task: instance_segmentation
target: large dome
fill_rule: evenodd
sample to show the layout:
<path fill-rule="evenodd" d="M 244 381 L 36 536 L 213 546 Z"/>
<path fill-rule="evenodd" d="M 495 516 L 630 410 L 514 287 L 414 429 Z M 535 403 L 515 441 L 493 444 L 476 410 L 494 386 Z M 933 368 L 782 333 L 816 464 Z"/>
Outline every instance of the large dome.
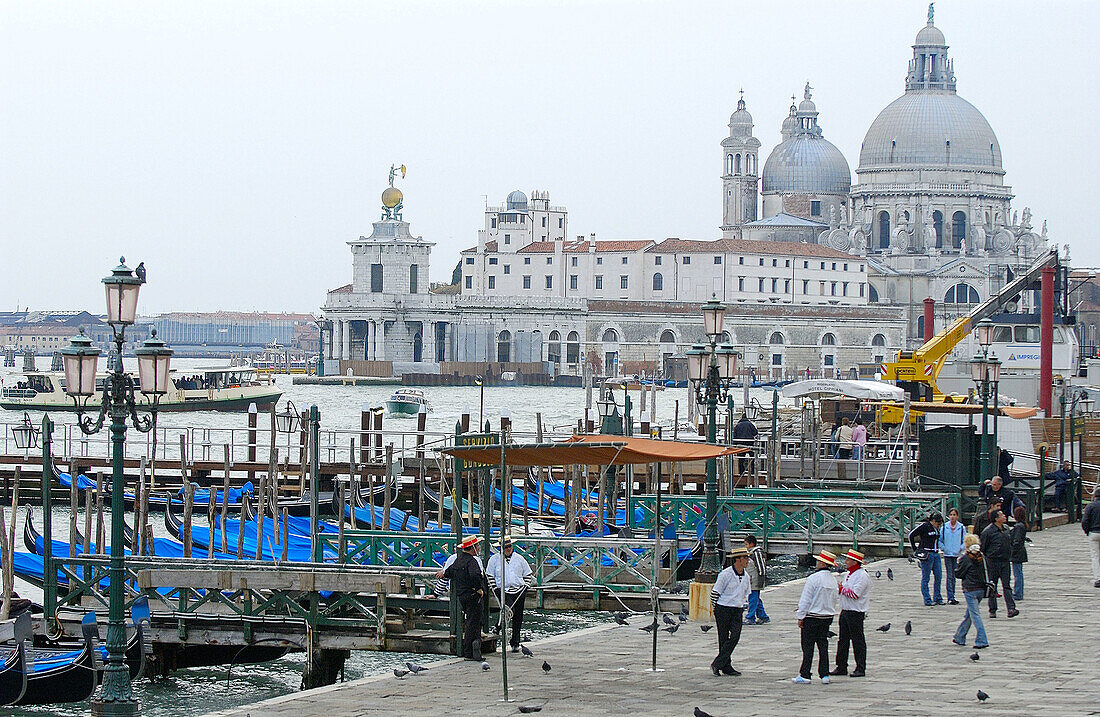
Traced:
<path fill-rule="evenodd" d="M 849 165 L 841 152 L 831 143 L 818 135 L 799 134 L 782 142 L 773 149 L 766 162 L 761 177 L 763 193 L 849 194 L 851 188 L 851 173 Z"/>
<path fill-rule="evenodd" d="M 876 168 L 893 168 L 906 165 L 928 167 L 986 167 L 1003 174 L 1001 150 L 997 138 L 988 122 L 977 108 L 950 90 L 919 90 L 908 91 L 881 111 L 865 135 L 860 154 L 859 171 Z"/>

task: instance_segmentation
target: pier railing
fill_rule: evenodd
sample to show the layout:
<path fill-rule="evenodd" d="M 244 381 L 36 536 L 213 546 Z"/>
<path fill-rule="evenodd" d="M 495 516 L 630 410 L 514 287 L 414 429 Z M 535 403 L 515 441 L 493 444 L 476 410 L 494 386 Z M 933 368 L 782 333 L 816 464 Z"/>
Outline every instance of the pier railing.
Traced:
<path fill-rule="evenodd" d="M 655 560 L 657 541 L 650 539 L 544 537 L 540 536 L 514 536 L 513 546 L 529 563 L 533 571 L 536 589 L 563 588 L 617 592 L 646 592 L 654 585 L 666 584 L 675 573 L 677 566 L 676 543 L 668 540 L 660 541 L 660 556 Z M 455 540 L 453 535 L 442 533 L 396 533 L 388 531 L 345 530 L 341 535 L 326 533 L 319 536 L 322 545 L 336 551 L 346 563 L 363 566 L 391 566 L 438 569 L 454 551 Z"/>
<path fill-rule="evenodd" d="M 798 548 L 813 553 L 817 546 L 842 544 L 875 549 L 886 554 L 902 555 L 909 532 L 935 511 L 945 515 L 947 510 L 958 505 L 958 495 L 953 493 L 930 493 L 842 491 L 815 491 L 748 489 L 718 498 L 718 520 L 720 529 L 729 534 L 754 534 L 767 550 L 772 542 L 771 552 L 783 552 L 780 548 Z M 674 496 L 661 498 L 661 525 L 674 525 L 678 532 L 697 533 L 705 515 L 705 498 L 700 496 Z M 652 529 L 655 523 L 656 497 L 651 494 L 631 497 L 630 509 L 642 513 L 641 529 Z"/>

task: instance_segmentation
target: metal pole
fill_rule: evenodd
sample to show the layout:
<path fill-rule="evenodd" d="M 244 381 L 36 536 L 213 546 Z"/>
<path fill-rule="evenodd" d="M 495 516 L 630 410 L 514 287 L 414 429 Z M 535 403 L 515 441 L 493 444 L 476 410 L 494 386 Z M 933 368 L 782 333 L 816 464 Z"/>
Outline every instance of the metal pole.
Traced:
<path fill-rule="evenodd" d="M 316 405 L 312 405 L 309 410 L 310 432 L 310 459 L 310 490 L 311 544 L 313 561 L 318 563 L 322 562 L 322 547 L 319 537 L 319 504 L 318 500 L 319 478 L 319 411 Z"/>
<path fill-rule="evenodd" d="M 1039 489 L 1038 512 L 1038 531 L 1044 528 L 1043 522 L 1046 482 L 1045 483 L 1047 453 L 1048 449 L 1045 443 L 1040 446 L 1039 455 Z"/>
<path fill-rule="evenodd" d="M 507 496 L 511 495 L 511 488 L 510 481 L 505 481 L 506 465 L 505 442 L 508 435 L 503 427 L 500 433 L 500 466 L 502 495 L 501 500 L 501 522 L 499 544 L 499 555 L 501 560 L 500 611 L 501 622 L 500 641 L 502 668 L 503 698 L 508 703 L 508 678 L 507 665 L 509 620 L 507 614 L 505 586 L 505 582 L 507 567 L 504 552 L 504 541 L 508 519 L 506 505 L 505 483 L 508 483 Z"/>
<path fill-rule="evenodd" d="M 717 528 L 717 462 L 715 458 L 709 458 L 706 463 L 706 491 L 704 541 L 704 551 L 695 578 L 696 582 L 714 583 L 721 568 L 717 552 L 718 537 Z M 705 385 L 705 396 L 707 411 L 707 442 L 712 445 L 716 443 L 716 414 L 718 398 L 719 379 L 714 339 L 711 343 L 710 362 Z"/>
<path fill-rule="evenodd" d="M 52 566 L 52 506 L 50 486 L 53 472 L 52 449 L 52 437 L 53 423 L 46 413 L 42 420 L 42 473 L 43 531 L 44 599 L 45 614 L 48 619 L 54 616 L 56 608 L 57 586 L 57 571 Z M 17 494 L 20 486 L 17 472 L 13 489 Z M 90 512 L 91 508 L 86 505 L 86 511 Z M 13 514 L 12 521 L 17 518 Z"/>
<path fill-rule="evenodd" d="M 980 467 L 979 484 L 983 482 L 990 477 L 989 465 L 990 461 L 990 452 L 988 440 L 988 414 L 989 392 L 987 353 L 987 348 L 983 353 L 982 379 L 981 383 L 982 405 L 982 411 L 981 424 L 982 430 L 980 442 Z"/>
<path fill-rule="evenodd" d="M 771 430 L 771 439 L 772 443 L 771 452 L 771 460 L 769 466 L 769 488 L 774 487 L 779 475 L 779 464 L 781 452 L 780 450 L 777 420 L 778 414 L 778 391 L 773 391 Z"/>
<path fill-rule="evenodd" d="M 661 572 L 661 539 L 662 535 L 661 514 L 661 501 L 662 497 L 661 484 L 661 465 L 658 461 L 656 465 L 656 491 L 654 543 L 654 550 L 655 578 L 651 587 L 651 597 L 653 617 L 652 630 L 652 660 L 651 669 L 656 672 L 657 666 L 657 642 L 660 582 Z"/>

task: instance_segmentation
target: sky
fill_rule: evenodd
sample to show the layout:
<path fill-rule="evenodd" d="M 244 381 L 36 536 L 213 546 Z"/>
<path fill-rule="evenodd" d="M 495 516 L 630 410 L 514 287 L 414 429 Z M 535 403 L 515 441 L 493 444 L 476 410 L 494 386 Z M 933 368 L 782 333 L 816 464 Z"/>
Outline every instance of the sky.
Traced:
<path fill-rule="evenodd" d="M 124 254 L 131 267 L 144 260 L 150 282 L 142 290 L 140 313 L 225 310 L 318 311 L 327 291 L 351 281 L 349 241 L 370 233 L 391 164 L 406 164 L 404 216 L 414 234 L 434 243 L 430 278 L 448 282 L 461 250 L 474 245 L 486 202 L 500 205 L 510 190 L 549 190 L 552 204 L 568 207 L 571 235 L 596 233 L 598 238 L 718 238 L 721 219 L 721 143 L 742 88 L 765 156 L 775 144 L 792 95 L 811 82 L 825 136 L 844 152 L 854 173 L 863 136 L 878 111 L 902 93 L 914 35 L 926 22 L 927 3 L 904 0 L 856 2 L 487 1 L 319 2 L 0 2 L 0 258 L 0 311 L 19 308 L 103 311 L 101 280 Z M 1047 218 L 1052 241 L 1070 245 L 1075 266 L 1100 266 L 1094 207 L 1099 167 L 1093 126 L 1100 111 L 1095 79 L 1100 8 L 1095 2 L 940 0 L 935 17 L 950 46 L 960 94 L 980 109 L 998 134 L 1015 208 L 1032 207 L 1036 228 Z"/>

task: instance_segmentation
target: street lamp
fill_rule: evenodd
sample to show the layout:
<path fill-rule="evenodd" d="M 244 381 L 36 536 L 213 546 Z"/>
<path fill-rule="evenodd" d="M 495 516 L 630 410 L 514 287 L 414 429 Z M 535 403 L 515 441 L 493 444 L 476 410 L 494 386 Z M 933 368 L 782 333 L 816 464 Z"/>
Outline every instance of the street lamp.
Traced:
<path fill-rule="evenodd" d="M 102 389 L 100 411 L 95 419 L 83 413 L 88 401 L 96 392 L 95 377 L 99 353 L 82 332 L 62 351 L 67 392 L 73 399 L 80 428 L 85 435 L 99 432 L 109 414 L 112 451 L 111 527 L 109 581 L 109 616 L 106 646 L 108 656 L 100 693 L 92 702 L 92 715 L 136 715 L 140 706 L 132 693 L 129 670 L 125 662 L 124 584 L 124 449 L 127 416 L 139 432 L 153 431 L 160 398 L 168 391 L 171 351 L 154 333 L 137 351 L 138 383 L 124 371 L 122 357 L 126 327 L 135 323 L 139 288 L 145 281 L 144 263 L 138 265 L 136 276 L 120 258 L 120 263 L 104 281 L 107 306 L 107 322 L 111 327 L 117 357 Z M 148 415 L 138 416 L 136 396 L 139 392 L 150 400 Z"/>
<path fill-rule="evenodd" d="M 281 433 L 293 433 L 299 429 L 301 418 L 292 401 L 288 400 L 284 410 L 275 414 L 276 430 Z"/>
<path fill-rule="evenodd" d="M 618 414 L 618 408 L 613 395 L 613 391 L 611 387 L 607 386 L 600 399 L 597 400 L 597 408 L 601 421 L 601 426 L 600 433 L 608 435 L 622 435 L 623 431 Z"/>
<path fill-rule="evenodd" d="M 15 440 L 16 447 L 20 449 L 27 449 L 37 447 L 40 430 L 36 428 L 29 418 L 29 414 L 25 412 L 21 423 L 12 428 L 12 432 Z"/>
<path fill-rule="evenodd" d="M 697 403 L 706 404 L 707 412 L 707 442 L 713 444 L 717 442 L 717 404 L 725 401 L 730 387 L 737 374 L 738 352 L 728 344 L 717 345 L 722 333 L 723 318 L 726 308 L 715 296 L 703 306 L 704 330 L 710 342 L 706 344 L 696 344 L 687 352 L 689 380 L 694 390 Z M 706 463 L 706 498 L 704 548 L 694 582 L 714 584 L 721 567 L 717 551 L 717 461 L 712 458 Z"/>
<path fill-rule="evenodd" d="M 1000 361 L 989 357 L 989 347 L 992 342 L 993 324 L 989 319 L 983 319 L 977 326 L 975 331 L 981 351 L 970 362 L 971 377 L 982 399 L 982 429 L 980 441 L 980 462 L 978 483 L 982 483 L 992 475 L 992 449 L 988 432 L 989 400 L 991 396 L 991 386 L 995 387 L 1000 375 Z"/>

